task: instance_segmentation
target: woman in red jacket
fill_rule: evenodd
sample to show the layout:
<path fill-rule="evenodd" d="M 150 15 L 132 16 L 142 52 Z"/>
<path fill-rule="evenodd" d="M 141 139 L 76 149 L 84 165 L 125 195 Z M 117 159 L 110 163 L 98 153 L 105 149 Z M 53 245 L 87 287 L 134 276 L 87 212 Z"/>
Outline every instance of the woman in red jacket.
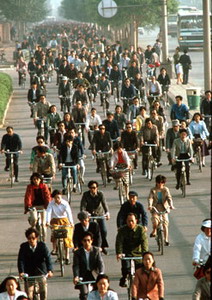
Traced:
<path fill-rule="evenodd" d="M 154 300 L 164 300 L 164 283 L 162 275 L 161 270 L 155 267 L 155 262 L 153 254 L 150 252 L 145 252 L 143 255 L 143 260 L 142 267 L 136 270 L 135 277 L 132 286 L 132 293 L 133 299 L 137 300 L 141 298 L 144 299 L 149 298 L 147 299 Z"/>
<path fill-rule="evenodd" d="M 37 222 L 37 209 L 43 209 L 43 211 L 41 214 L 41 219 L 43 230 L 43 235 L 45 240 L 46 232 L 46 214 L 45 210 L 51 200 L 51 195 L 49 189 L 47 185 L 43 183 L 43 179 L 41 175 L 38 173 L 33 173 L 30 178 L 31 183 L 28 185 L 26 191 L 24 201 L 25 210 L 25 214 L 29 211 L 30 215 L 28 221 L 29 219 L 30 226 L 35 227 Z"/>

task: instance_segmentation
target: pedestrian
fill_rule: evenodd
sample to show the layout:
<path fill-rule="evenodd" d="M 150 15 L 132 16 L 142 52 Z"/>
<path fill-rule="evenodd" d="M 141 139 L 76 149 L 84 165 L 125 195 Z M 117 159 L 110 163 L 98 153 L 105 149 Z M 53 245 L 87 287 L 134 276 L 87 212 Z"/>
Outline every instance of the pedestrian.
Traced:
<path fill-rule="evenodd" d="M 188 84 L 189 72 L 189 71 L 192 67 L 191 65 L 191 61 L 190 56 L 186 53 L 188 53 L 188 50 L 186 49 L 184 49 L 184 54 L 180 56 L 179 62 L 182 66 L 183 70 L 183 83 L 181 83 L 185 85 Z"/>
<path fill-rule="evenodd" d="M 183 70 L 182 66 L 180 62 L 178 62 L 175 66 L 176 70 L 177 80 L 177 84 L 182 84 L 183 82 Z"/>

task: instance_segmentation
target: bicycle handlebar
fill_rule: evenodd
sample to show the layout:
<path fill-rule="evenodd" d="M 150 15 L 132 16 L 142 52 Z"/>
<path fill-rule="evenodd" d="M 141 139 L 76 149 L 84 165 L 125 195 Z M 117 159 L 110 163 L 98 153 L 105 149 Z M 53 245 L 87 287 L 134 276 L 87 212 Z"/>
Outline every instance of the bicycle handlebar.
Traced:
<path fill-rule="evenodd" d="M 180 159 L 176 158 L 177 163 L 178 162 L 182 162 L 191 161 L 191 158 L 187 159 Z"/>
<path fill-rule="evenodd" d="M 167 209 L 162 212 L 158 211 L 156 207 L 153 206 L 152 209 L 156 211 L 155 212 L 159 215 L 162 215 L 168 213 L 168 210 Z"/>
<path fill-rule="evenodd" d="M 12 151 L 6 150 L 3 152 L 6 154 L 16 154 L 21 153 L 21 150 L 16 151 Z"/>
<path fill-rule="evenodd" d="M 78 278 L 80 279 L 77 284 L 78 285 L 92 284 L 96 283 L 96 281 L 83 281 L 82 282 L 83 278 Z"/>
<path fill-rule="evenodd" d="M 68 168 L 73 169 L 77 167 L 77 165 L 69 166 L 64 165 L 66 164 L 62 164 L 62 168 L 65 168 L 70 169 Z"/>
<path fill-rule="evenodd" d="M 108 216 L 106 215 L 102 215 L 104 216 L 91 216 L 88 218 L 93 219 L 104 219 Z"/>
<path fill-rule="evenodd" d="M 31 276 L 30 276 L 26 273 L 22 276 L 24 280 L 29 280 L 27 281 L 33 280 L 31 281 L 38 279 L 48 278 L 48 274 L 43 275 Z"/>
<path fill-rule="evenodd" d="M 127 257 L 123 254 L 124 255 L 120 258 L 123 260 L 134 260 L 143 259 L 143 257 L 142 256 L 134 257 L 136 256 L 132 257 Z"/>
<path fill-rule="evenodd" d="M 150 144 L 144 143 L 143 146 L 152 147 L 156 147 L 158 145 L 156 144 Z"/>

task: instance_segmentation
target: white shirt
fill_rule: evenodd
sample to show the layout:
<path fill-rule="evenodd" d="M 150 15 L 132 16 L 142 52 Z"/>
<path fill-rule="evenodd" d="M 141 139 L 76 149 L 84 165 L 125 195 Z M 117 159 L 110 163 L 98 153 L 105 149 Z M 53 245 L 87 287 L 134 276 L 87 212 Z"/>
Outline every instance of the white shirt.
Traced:
<path fill-rule="evenodd" d="M 65 218 L 67 217 L 70 223 L 73 224 L 74 224 L 72 213 L 71 209 L 67 201 L 63 199 L 62 199 L 60 204 L 57 204 L 54 200 L 49 203 L 46 211 L 47 217 L 46 215 L 47 221 L 47 223 L 50 223 L 51 219 L 56 218 L 60 219 L 61 218 Z"/>
<path fill-rule="evenodd" d="M 7 291 L 5 292 L 0 293 L 0 300 L 11 300 L 11 298 L 8 293 Z M 27 296 L 25 292 L 17 290 L 16 290 L 15 294 L 13 298 L 13 300 L 16 300 L 19 296 L 24 295 L 25 297 Z"/>
<path fill-rule="evenodd" d="M 95 125 L 99 126 L 101 123 L 102 125 L 102 123 L 101 119 L 99 115 L 95 114 L 95 116 L 93 116 L 90 114 L 91 115 L 87 115 L 86 122 L 85 126 L 88 131 L 90 125 L 91 126 L 95 126 Z"/>
<path fill-rule="evenodd" d="M 194 243 L 193 252 L 193 261 L 199 263 L 200 260 L 203 260 L 203 264 L 206 262 L 211 252 L 211 238 L 206 236 L 204 232 L 201 232 L 196 238 Z"/>

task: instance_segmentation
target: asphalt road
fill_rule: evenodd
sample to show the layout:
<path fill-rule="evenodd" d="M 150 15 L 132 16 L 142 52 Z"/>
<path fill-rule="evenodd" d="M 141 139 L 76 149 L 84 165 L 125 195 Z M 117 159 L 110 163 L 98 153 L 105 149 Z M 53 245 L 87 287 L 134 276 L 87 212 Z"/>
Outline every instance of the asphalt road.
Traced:
<path fill-rule="evenodd" d="M 175 190 L 175 178 L 168 165 L 165 153 L 164 151 L 162 159 L 163 165 L 157 169 L 155 175 L 160 174 L 167 176 L 168 180 L 167 185 L 170 189 L 176 209 L 170 213 L 170 247 L 166 247 L 164 256 L 160 256 L 157 251 L 155 239 L 149 239 L 149 249 L 154 252 L 157 266 L 162 270 L 165 282 L 165 298 L 173 300 L 186 300 L 191 299 L 191 295 L 195 285 L 196 281 L 193 277 L 193 269 L 191 264 L 192 248 L 195 237 L 199 232 L 201 221 L 205 218 L 210 216 L 210 162 L 208 156 L 206 160 L 206 166 L 200 175 L 196 164 L 191 167 L 191 181 L 192 185 L 187 188 L 187 198 L 182 198 L 180 192 Z M 36 130 L 29 116 L 30 115 L 29 108 L 26 102 L 26 96 L 27 90 L 21 90 L 17 85 L 17 74 L 13 71 L 7 71 L 14 79 L 14 95 L 9 108 L 6 119 L 4 128 L 0 129 L 0 138 L 5 132 L 5 127 L 9 125 L 13 125 L 15 132 L 22 137 L 24 153 L 20 157 L 20 182 L 11 189 L 7 180 L 8 174 L 4 172 L 4 158 L 1 154 L 0 163 L 0 280 L 10 274 L 17 274 L 17 255 L 20 243 L 25 241 L 24 231 L 28 227 L 27 216 L 23 214 L 23 199 L 26 187 L 29 182 L 30 173 L 29 168 L 29 157 L 31 148 L 35 145 Z M 100 185 L 100 189 L 104 191 L 110 210 L 111 218 L 107 223 L 109 246 L 109 255 L 103 257 L 106 268 L 106 273 L 111 277 L 111 287 L 117 291 L 119 295 L 119 299 L 127 299 L 126 289 L 118 286 L 120 275 L 120 264 L 116 261 L 114 248 L 115 238 L 117 232 L 115 223 L 117 213 L 119 209 L 118 192 L 113 190 L 114 183 L 110 183 L 105 189 Z M 67 266 L 65 272 L 65 277 L 61 279 L 59 271 L 59 265 L 55 263 L 54 270 L 54 277 L 48 281 L 49 300 L 53 300 L 78 299 L 78 292 L 74 288 L 72 281 L 72 275 L 71 266 Z M 150 189 L 154 184 L 154 179 L 151 183 L 141 175 L 141 157 L 139 157 L 139 168 L 136 172 L 132 189 L 137 191 L 139 195 L 139 199 L 147 209 L 147 197 Z M 86 150 L 87 157 L 86 162 L 86 171 L 85 178 L 87 183 L 90 179 L 97 179 L 101 184 L 100 175 L 95 173 L 95 164 L 91 158 L 90 152 Z M 54 77 L 54 82 L 48 85 L 48 94 L 47 99 L 53 104 L 59 104 Z M 72 208 L 75 222 L 77 222 L 77 214 L 79 210 L 81 196 L 77 194 L 74 196 Z M 60 177 L 60 173 L 57 173 L 56 179 L 52 186 L 55 188 L 61 188 Z M 102 116 L 102 111 L 97 101 L 97 110 Z M 151 230 L 151 220 L 148 232 L 148 236 Z M 48 233 L 48 245 L 51 246 L 49 240 L 50 233 Z M 86 185 L 83 191 L 87 190 Z"/>

